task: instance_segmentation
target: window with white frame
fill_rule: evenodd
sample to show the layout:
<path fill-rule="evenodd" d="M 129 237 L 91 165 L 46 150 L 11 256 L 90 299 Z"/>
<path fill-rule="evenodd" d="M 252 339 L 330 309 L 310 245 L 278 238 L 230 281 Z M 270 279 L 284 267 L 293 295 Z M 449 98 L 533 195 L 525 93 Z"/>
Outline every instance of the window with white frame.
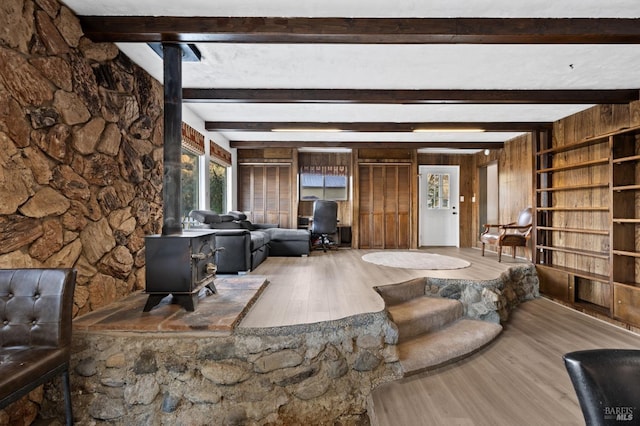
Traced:
<path fill-rule="evenodd" d="M 210 210 L 220 213 L 225 213 L 227 210 L 227 167 L 217 163 L 214 161 L 209 161 L 209 196 Z"/>
<path fill-rule="evenodd" d="M 346 166 L 302 166 L 300 172 L 300 201 L 325 200 L 348 200 L 348 170 Z"/>
<path fill-rule="evenodd" d="M 182 148 L 181 155 L 181 205 L 182 219 L 183 223 L 189 222 L 189 211 L 199 209 L 199 155 L 187 149 Z"/>

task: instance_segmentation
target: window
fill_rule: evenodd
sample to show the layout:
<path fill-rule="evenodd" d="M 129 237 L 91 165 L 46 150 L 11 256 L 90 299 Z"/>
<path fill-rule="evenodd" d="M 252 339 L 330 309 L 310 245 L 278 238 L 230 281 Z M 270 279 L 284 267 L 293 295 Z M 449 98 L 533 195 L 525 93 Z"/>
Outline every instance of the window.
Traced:
<path fill-rule="evenodd" d="M 227 168 L 210 160 L 209 165 L 209 180 L 210 202 L 210 210 L 220 213 L 223 213 L 227 211 L 226 203 L 227 199 Z"/>
<path fill-rule="evenodd" d="M 181 158 L 181 193 L 182 197 L 181 208 L 183 224 L 188 220 L 188 215 L 191 210 L 198 209 L 199 185 L 199 156 L 183 148 Z"/>
<path fill-rule="evenodd" d="M 348 200 L 347 184 L 348 180 L 348 174 L 346 166 L 305 166 L 301 168 L 300 177 L 300 198 L 302 201 L 325 200 Z"/>
<path fill-rule="evenodd" d="M 448 209 L 450 205 L 450 190 L 449 185 L 450 177 L 448 173 L 439 174 L 437 173 L 429 173 L 427 176 L 427 181 L 428 183 L 427 188 L 426 201 L 428 209 Z"/>

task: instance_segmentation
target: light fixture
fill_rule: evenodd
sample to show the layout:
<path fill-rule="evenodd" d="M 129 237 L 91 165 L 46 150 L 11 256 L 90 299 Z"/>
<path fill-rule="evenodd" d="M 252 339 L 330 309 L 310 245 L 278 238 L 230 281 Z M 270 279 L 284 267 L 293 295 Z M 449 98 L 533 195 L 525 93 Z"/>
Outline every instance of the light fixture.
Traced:
<path fill-rule="evenodd" d="M 339 132 L 343 131 L 341 129 L 333 128 L 274 128 L 270 130 L 272 131 L 270 132 Z"/>
<path fill-rule="evenodd" d="M 491 155 L 490 154 L 490 150 L 489 149 L 485 149 L 484 151 L 484 155 L 487 156 Z"/>
<path fill-rule="evenodd" d="M 466 133 L 481 132 L 485 132 L 485 129 L 477 128 L 420 128 L 412 130 L 415 133 L 433 133 L 437 132 L 444 133 Z"/>

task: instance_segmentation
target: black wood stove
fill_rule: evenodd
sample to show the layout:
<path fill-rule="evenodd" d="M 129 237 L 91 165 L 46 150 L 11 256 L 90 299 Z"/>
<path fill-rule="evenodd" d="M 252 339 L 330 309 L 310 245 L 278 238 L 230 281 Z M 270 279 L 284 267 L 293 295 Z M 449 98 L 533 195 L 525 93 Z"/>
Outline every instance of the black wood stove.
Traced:
<path fill-rule="evenodd" d="M 216 290 L 214 283 L 216 268 L 214 261 L 214 256 L 216 251 L 214 234 L 208 230 L 197 231 L 193 230 L 173 235 L 152 235 L 146 237 L 146 293 L 150 294 L 143 311 L 148 312 L 166 296 L 173 295 L 173 302 L 181 305 L 188 311 L 194 311 L 197 305 L 198 293 L 206 287 L 215 294 Z"/>
<path fill-rule="evenodd" d="M 206 287 L 215 292 L 214 280 L 216 269 L 214 262 L 215 240 L 212 231 L 182 231 L 181 208 L 181 182 L 182 72 L 181 64 L 182 50 L 178 43 L 163 43 L 164 87 L 164 132 L 163 173 L 163 220 L 162 235 L 146 236 L 146 292 L 150 295 L 143 311 L 148 312 L 165 297 L 172 295 L 173 301 L 180 304 L 188 311 L 194 311 L 198 300 L 198 293 Z"/>

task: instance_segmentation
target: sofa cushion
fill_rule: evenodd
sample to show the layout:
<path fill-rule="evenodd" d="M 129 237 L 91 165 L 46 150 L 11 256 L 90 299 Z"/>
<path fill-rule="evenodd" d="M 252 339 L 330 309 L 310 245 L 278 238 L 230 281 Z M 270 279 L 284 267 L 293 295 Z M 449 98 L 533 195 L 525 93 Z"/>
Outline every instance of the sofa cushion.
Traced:
<path fill-rule="evenodd" d="M 267 233 L 260 231 L 251 231 L 251 250 L 252 252 L 269 243 L 270 241 L 269 235 Z"/>
<path fill-rule="evenodd" d="M 251 231 L 256 230 L 256 228 L 250 221 L 246 220 L 239 220 L 235 222 L 237 223 L 243 228 Z"/>
<path fill-rule="evenodd" d="M 276 241 L 309 241 L 310 237 L 309 230 L 297 229 L 275 228 L 271 228 L 266 230 L 269 234 L 271 240 Z"/>
<path fill-rule="evenodd" d="M 233 215 L 227 214 L 222 214 L 220 215 L 219 215 L 221 223 L 222 222 L 233 222 L 235 219 Z"/>
<path fill-rule="evenodd" d="M 189 214 L 190 217 L 197 221 L 201 223 L 208 224 L 219 223 L 222 221 L 221 216 L 216 213 L 212 211 L 206 210 L 192 210 Z"/>
<path fill-rule="evenodd" d="M 233 220 L 242 221 L 246 220 L 247 218 L 246 214 L 240 211 L 229 211 L 228 214 L 229 215 L 233 217 Z"/>

